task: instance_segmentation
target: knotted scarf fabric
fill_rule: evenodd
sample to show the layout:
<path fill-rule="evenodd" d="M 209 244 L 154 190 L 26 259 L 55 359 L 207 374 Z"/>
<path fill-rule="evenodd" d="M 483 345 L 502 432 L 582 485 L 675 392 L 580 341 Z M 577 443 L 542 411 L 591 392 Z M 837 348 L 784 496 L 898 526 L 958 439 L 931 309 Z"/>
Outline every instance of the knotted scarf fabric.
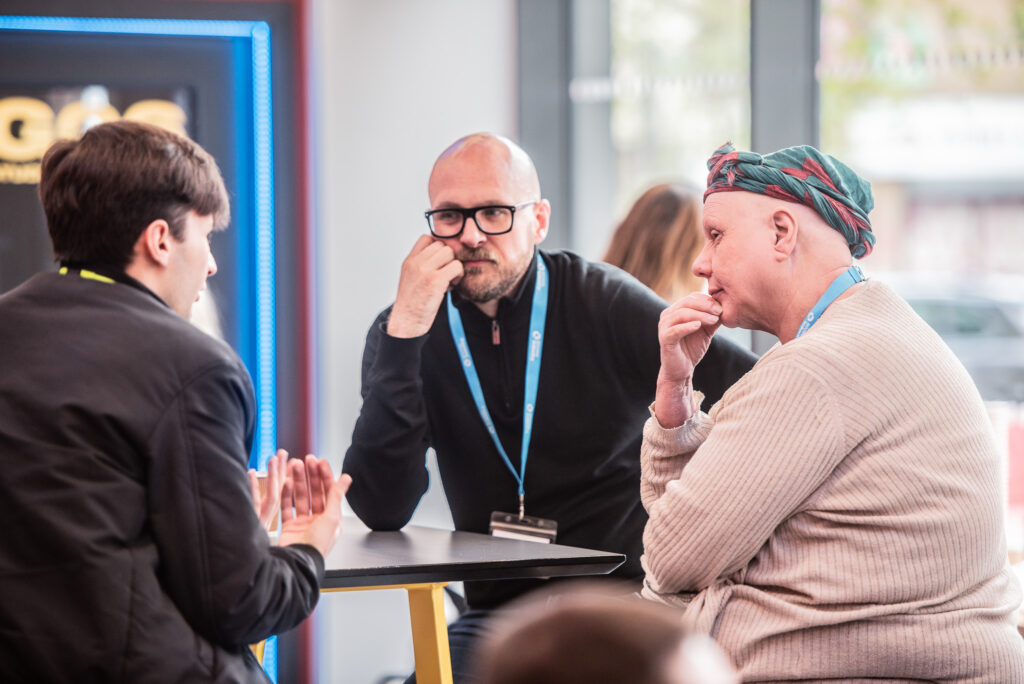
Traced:
<path fill-rule="evenodd" d="M 709 173 L 704 198 L 715 192 L 744 190 L 806 205 L 816 210 L 823 219 L 845 237 L 854 258 L 860 258 L 872 252 L 875 239 L 868 216 L 873 207 L 873 198 L 869 183 L 840 161 L 807 145 L 786 148 L 766 155 L 737 150 L 728 142 L 713 154 L 708 162 Z"/>

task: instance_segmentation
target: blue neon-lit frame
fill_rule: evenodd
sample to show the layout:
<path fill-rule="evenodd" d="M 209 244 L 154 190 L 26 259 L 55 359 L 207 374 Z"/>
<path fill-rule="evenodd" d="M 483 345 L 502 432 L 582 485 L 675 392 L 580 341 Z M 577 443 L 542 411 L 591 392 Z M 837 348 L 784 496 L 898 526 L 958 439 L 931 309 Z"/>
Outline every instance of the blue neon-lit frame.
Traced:
<path fill-rule="evenodd" d="M 0 30 L 230 38 L 250 41 L 253 114 L 254 185 L 253 189 L 255 205 L 256 354 L 254 376 L 258 407 L 253 466 L 263 469 L 276 448 L 276 326 L 275 313 L 273 127 L 272 123 L 270 26 L 262 21 L 182 20 L 24 16 L 0 17 Z M 240 321 L 252 320 L 251 302 L 241 295 L 237 303 Z"/>
<path fill-rule="evenodd" d="M 250 41 L 253 115 L 254 185 L 256 241 L 256 353 L 254 378 L 258 407 L 254 452 L 255 467 L 264 470 L 269 458 L 276 450 L 276 322 L 275 317 L 273 127 L 272 112 L 270 26 L 264 21 L 185 20 L 25 16 L 0 16 L 0 30 L 227 38 Z M 272 681 L 277 682 L 277 660 L 276 637 L 271 637 L 265 644 L 262 664 Z M 241 295 L 238 302 L 240 321 L 252 320 L 251 303 Z M 245 288 L 239 288 L 239 294 L 244 296 Z M 245 65 L 235 64 L 236 71 Z"/>

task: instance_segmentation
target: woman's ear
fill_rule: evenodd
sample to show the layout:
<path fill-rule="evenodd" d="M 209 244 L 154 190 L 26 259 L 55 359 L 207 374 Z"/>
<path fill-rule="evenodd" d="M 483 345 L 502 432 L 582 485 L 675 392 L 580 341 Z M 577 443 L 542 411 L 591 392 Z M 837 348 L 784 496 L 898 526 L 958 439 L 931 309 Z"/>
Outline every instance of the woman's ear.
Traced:
<path fill-rule="evenodd" d="M 774 253 L 777 261 L 782 261 L 788 259 L 795 249 L 799 230 L 798 222 L 795 214 L 786 208 L 778 208 L 771 214 L 772 227 L 774 234 Z"/>

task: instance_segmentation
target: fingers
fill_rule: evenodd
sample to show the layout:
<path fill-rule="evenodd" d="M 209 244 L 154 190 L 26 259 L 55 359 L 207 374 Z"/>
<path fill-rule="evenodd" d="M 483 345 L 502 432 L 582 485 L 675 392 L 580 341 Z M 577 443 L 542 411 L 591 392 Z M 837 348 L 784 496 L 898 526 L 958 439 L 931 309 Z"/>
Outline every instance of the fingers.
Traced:
<path fill-rule="evenodd" d="M 276 455 L 271 457 L 268 462 L 267 473 L 267 481 L 266 498 L 275 502 L 279 501 L 281 484 L 282 480 L 280 464 L 280 451 Z"/>
<path fill-rule="evenodd" d="M 342 499 L 347 492 L 351 484 L 352 480 L 351 476 L 343 474 L 335 481 L 333 481 L 327 493 L 327 498 L 324 513 L 324 515 L 334 519 L 333 540 L 341 533 L 342 524 L 341 509 L 341 503 Z"/>
<path fill-rule="evenodd" d="M 270 463 L 276 464 L 276 468 L 278 472 L 278 482 L 283 481 L 288 465 L 289 454 L 287 450 L 280 447 L 272 458 L 271 456 Z M 268 463 L 268 470 L 272 467 Z"/>
<path fill-rule="evenodd" d="M 424 235 L 419 238 L 410 253 L 403 262 L 400 284 L 400 293 L 402 280 L 418 286 L 427 285 L 437 288 L 447 284 L 442 271 L 448 267 L 454 262 L 459 264 L 457 268 L 461 269 L 461 263 L 457 262 L 454 252 L 450 247 L 428 235 Z"/>
<path fill-rule="evenodd" d="M 429 246 L 438 241 L 429 233 L 424 233 L 418 237 L 409 253 L 408 252 L 407 259 L 420 253 Z"/>
<path fill-rule="evenodd" d="M 272 529 L 276 520 L 281 503 L 283 481 L 287 458 L 287 452 L 280 449 L 267 461 L 267 472 L 262 493 L 262 499 L 257 509 L 257 513 L 261 523 L 268 531 Z"/>
<path fill-rule="evenodd" d="M 453 281 L 461 277 L 463 265 L 456 260 L 452 249 L 443 243 L 425 235 L 419 238 L 413 250 L 403 263 L 396 297 L 387 324 L 387 333 L 393 337 L 408 338 L 421 336 L 429 330 L 436 316 L 439 304 Z"/>
<path fill-rule="evenodd" d="M 715 325 L 719 323 L 719 319 L 722 312 L 721 306 L 713 299 L 701 293 L 694 293 L 679 300 L 664 310 L 661 315 L 659 327 L 675 325 L 681 323 L 694 320 L 699 320 L 705 325 Z"/>
<path fill-rule="evenodd" d="M 461 261 L 453 260 L 453 261 L 444 266 L 440 271 L 440 276 L 445 279 L 449 286 L 456 285 L 463 276 L 464 274 L 464 267 Z"/>
<path fill-rule="evenodd" d="M 306 464 L 300 459 L 292 459 L 289 463 L 289 474 L 292 481 L 292 495 L 295 515 L 301 517 L 309 514 L 310 506 L 309 502 L 310 496 L 310 488 L 307 476 L 307 471 Z"/>
<path fill-rule="evenodd" d="M 721 326 L 722 325 L 722 321 L 720 316 L 716 316 L 716 320 L 712 323 L 704 323 L 702 326 L 707 337 L 710 339 Z"/>
<path fill-rule="evenodd" d="M 682 339 L 696 332 L 702 328 L 705 324 L 700 320 L 692 320 L 662 328 L 659 335 L 662 345 L 669 345 L 676 344 Z"/>
<path fill-rule="evenodd" d="M 668 307 L 670 309 L 682 306 L 693 309 L 708 311 L 716 314 L 721 312 L 721 306 L 713 297 L 701 292 L 693 292 L 682 297 Z"/>
<path fill-rule="evenodd" d="M 403 263 L 403 275 L 407 273 L 411 276 L 415 273 L 420 273 L 427 275 L 440 269 L 456 259 L 453 250 L 445 244 L 429 235 L 422 235 L 417 241 Z"/>
<path fill-rule="evenodd" d="M 323 514 L 338 519 L 334 529 L 334 538 L 337 539 L 341 532 L 341 501 L 348 492 L 348 488 L 352 483 L 352 476 L 342 473 L 338 478 L 332 482 L 327 494 L 327 502 Z"/>
<path fill-rule="evenodd" d="M 310 453 L 303 459 L 294 459 L 289 462 L 289 478 L 284 481 L 288 486 L 287 492 L 282 487 L 282 496 L 285 502 L 282 508 L 282 519 L 287 520 L 310 515 L 317 515 L 323 512 L 330 488 L 334 485 L 333 475 L 329 462 L 325 459 L 318 459 Z M 288 500 L 294 498 L 293 504 Z"/>
<path fill-rule="evenodd" d="M 289 475 L 288 456 L 288 452 L 280 448 L 277 453 L 278 488 L 282 502 L 287 502 L 290 507 L 291 504 L 291 493 L 293 490 Z"/>
<path fill-rule="evenodd" d="M 463 274 L 463 264 L 455 258 L 454 250 L 439 241 L 435 241 L 404 266 L 415 272 L 408 277 L 414 277 L 425 284 L 429 289 L 443 293 L 453 282 L 461 278 Z"/>
<path fill-rule="evenodd" d="M 329 490 L 333 486 L 334 482 L 333 474 L 329 462 L 325 459 L 321 459 L 319 463 L 320 477 L 324 489 L 323 500 L 325 503 L 329 494 Z"/>
<path fill-rule="evenodd" d="M 346 495 L 352 483 L 352 476 L 343 473 L 338 479 L 332 487 L 332 491 L 336 487 L 339 489 L 342 496 Z"/>
<path fill-rule="evenodd" d="M 347 492 L 351 484 L 352 480 L 351 476 L 347 474 L 343 474 L 335 481 L 333 481 L 327 493 L 325 512 L 329 514 L 336 514 L 340 516 L 340 512 L 341 500 Z"/>
<path fill-rule="evenodd" d="M 309 488 L 310 508 L 314 516 L 323 512 L 326 495 L 325 489 L 332 480 L 330 466 L 325 461 L 321 461 L 311 454 L 305 457 L 306 472 L 309 482 Z M 325 480 L 323 466 L 326 466 L 327 476 Z"/>
<path fill-rule="evenodd" d="M 664 352 L 666 347 L 672 347 L 684 342 L 693 349 L 688 350 L 688 355 L 693 357 L 692 361 L 695 365 L 706 346 L 707 342 L 721 324 L 721 306 L 712 298 L 702 293 L 693 293 L 682 298 L 664 310 L 661 315 L 658 328 L 658 336 Z M 701 334 L 691 342 L 685 339 L 697 333 Z"/>
<path fill-rule="evenodd" d="M 258 516 L 261 500 L 261 495 L 259 489 L 259 484 L 256 470 L 250 468 L 247 473 L 250 486 L 253 503 Z"/>
<path fill-rule="evenodd" d="M 287 476 L 282 487 L 282 497 L 284 501 L 281 512 L 282 526 L 281 544 L 302 542 L 312 544 L 326 554 L 340 531 L 341 521 L 341 502 L 351 483 L 351 476 L 343 475 L 334 481 L 332 470 L 326 459 L 319 459 L 310 454 L 302 459 L 293 459 L 288 462 Z"/>
<path fill-rule="evenodd" d="M 319 462 L 319 466 L 321 473 L 321 477 L 326 487 L 328 483 L 333 483 L 333 474 L 329 462 L 325 459 L 321 459 Z"/>
<path fill-rule="evenodd" d="M 420 263 L 432 270 L 438 270 L 455 260 L 455 255 L 453 250 L 443 243 L 435 240 L 420 252 Z"/>
<path fill-rule="evenodd" d="M 293 501 L 294 479 L 289 471 L 281 487 L 282 505 L 281 511 L 282 525 L 295 518 Z"/>

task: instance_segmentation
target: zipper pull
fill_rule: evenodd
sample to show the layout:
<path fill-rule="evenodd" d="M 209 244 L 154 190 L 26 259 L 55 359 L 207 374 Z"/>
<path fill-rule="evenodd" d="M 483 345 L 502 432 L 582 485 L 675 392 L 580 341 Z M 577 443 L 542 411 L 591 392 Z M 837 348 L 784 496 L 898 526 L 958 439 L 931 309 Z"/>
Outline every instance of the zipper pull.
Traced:
<path fill-rule="evenodd" d="M 500 330 L 499 325 L 496 319 L 492 319 L 492 324 L 491 328 L 492 336 L 492 345 L 496 346 L 500 345 Z"/>

